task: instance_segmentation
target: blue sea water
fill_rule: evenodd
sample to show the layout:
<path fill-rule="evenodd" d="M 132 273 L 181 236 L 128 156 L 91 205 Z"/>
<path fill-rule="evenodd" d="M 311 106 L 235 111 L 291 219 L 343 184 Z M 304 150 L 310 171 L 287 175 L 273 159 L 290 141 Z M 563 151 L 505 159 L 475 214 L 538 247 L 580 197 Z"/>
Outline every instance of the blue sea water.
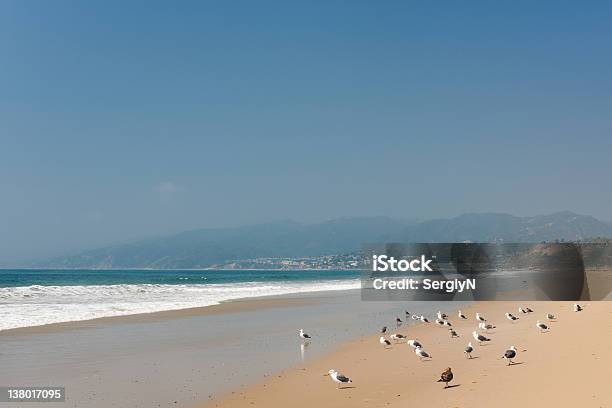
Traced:
<path fill-rule="evenodd" d="M 161 285 L 207 284 L 220 284 L 254 282 L 282 282 L 286 281 L 301 282 L 352 279 L 359 279 L 360 271 L 350 270 L 163 270 L 141 269 L 123 269 L 103 270 L 81 269 L 0 269 L 0 287 L 12 287 L 38 285 L 45 286 L 94 285 L 156 284 Z"/>

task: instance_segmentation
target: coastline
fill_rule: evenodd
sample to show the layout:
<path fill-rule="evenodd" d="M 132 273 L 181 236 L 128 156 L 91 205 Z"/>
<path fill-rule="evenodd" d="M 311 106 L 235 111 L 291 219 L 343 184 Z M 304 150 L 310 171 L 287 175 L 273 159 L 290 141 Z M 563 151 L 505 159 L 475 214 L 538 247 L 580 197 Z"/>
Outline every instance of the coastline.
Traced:
<path fill-rule="evenodd" d="M 103 324 L 141 323 L 183 318 L 231 313 L 237 313 L 292 306 L 306 305 L 316 301 L 308 299 L 311 294 L 313 298 L 318 296 L 322 297 L 331 296 L 335 291 L 323 291 L 319 292 L 304 292 L 276 295 L 241 298 L 221 301 L 217 304 L 190 308 L 130 314 L 128 315 L 108 316 L 84 320 L 60 322 L 41 325 L 0 330 L 0 337 L 4 336 L 36 334 L 58 331 L 88 328 Z"/>
<path fill-rule="evenodd" d="M 365 302 L 361 300 L 360 289 L 341 291 L 302 293 L 226 302 L 215 306 L 167 312 L 105 318 L 86 321 L 55 324 L 0 332 L 0 358 L 3 368 L 0 372 L 0 384 L 59 384 L 66 387 L 67 405 L 50 403 L 49 407 L 86 406 L 93 408 L 114 406 L 131 407 L 167 406 L 192 407 L 199 403 L 274 376 L 289 367 L 295 367 L 339 349 L 346 342 L 378 331 L 381 318 L 403 315 L 406 304 L 402 302 Z M 438 309 L 452 308 L 452 303 L 416 302 L 410 305 L 431 316 Z M 297 335 L 298 328 L 304 328 L 317 336 L 317 342 L 308 347 L 301 347 Z M 112 389 L 112 393 L 100 392 Z"/>
<path fill-rule="evenodd" d="M 571 312 L 571 302 L 533 302 L 529 305 L 537 312 L 520 318 L 518 322 L 512 323 L 504 318 L 505 311 L 516 313 L 518 302 L 480 302 L 465 308 L 464 312 L 470 319 L 461 322 L 453 313 L 450 318 L 461 337 L 451 339 L 446 329 L 421 324 L 398 330 L 410 338 L 418 338 L 433 357 L 431 361 L 421 362 L 407 344 L 394 345 L 386 351 L 378 343 L 378 333 L 346 342 L 335 351 L 302 365 L 287 369 L 264 381 L 237 390 L 199 406 L 203 408 L 219 407 L 234 408 L 258 406 L 281 407 L 291 400 L 292 407 L 330 406 L 337 407 L 421 406 L 436 407 L 514 407 L 518 406 L 563 407 L 583 406 L 588 407 L 612 406 L 612 394 L 607 391 L 607 381 L 612 352 L 607 342 L 612 334 L 612 302 L 589 302 L 582 313 Z M 483 346 L 476 345 L 469 333 L 477 326 L 473 314 L 477 309 L 498 327 L 487 335 L 493 341 Z M 338 390 L 328 377 L 323 376 L 331 367 L 353 378 L 350 389 Z M 534 323 L 548 312 L 556 314 L 559 321 L 549 323 L 550 333 L 540 333 Z M 455 377 L 451 385 L 456 385 L 446 390 L 436 381 L 445 367 L 452 367 Z M 501 357 L 506 349 L 515 344 L 520 351 L 515 364 L 509 367 Z M 470 339 L 474 345 L 474 359 L 467 359 L 462 350 Z"/>
<path fill-rule="evenodd" d="M 583 313 L 572 313 L 568 302 L 533 302 L 528 305 L 536 310 L 535 315 L 519 316 L 521 322 L 513 325 L 502 316 L 505 311 L 517 312 L 518 302 L 362 302 L 358 290 L 300 293 L 231 300 L 212 306 L 20 328 L 0 332 L 0 357 L 6 370 L 0 374 L 0 383 L 46 383 L 53 379 L 66 386 L 72 406 L 106 407 L 110 406 L 241 407 L 286 405 L 289 398 L 301 397 L 294 406 L 374 407 L 380 406 L 485 407 L 495 400 L 495 407 L 530 406 L 529 398 L 543 398 L 548 406 L 610 406 L 612 401 L 604 395 L 607 364 L 612 358 L 606 342 L 612 335 L 612 302 L 587 302 Z M 395 345 L 389 350 L 383 350 L 378 342 L 380 325 L 393 326 L 394 319 L 406 310 L 431 317 L 439 309 L 446 313 L 461 337 L 450 340 L 447 330 L 411 321 L 397 331 L 420 340 L 435 358 L 422 364 L 406 344 Z M 494 340 L 484 347 L 475 346 L 475 359 L 467 360 L 462 352 L 476 324 L 473 318 L 476 309 L 498 326 L 489 336 Z M 332 367 L 352 377 L 354 389 L 338 390 L 323 374 Z M 458 386 L 444 391 L 435 381 L 446 366 L 452 366 Z M 551 333 L 539 334 L 534 323 L 547 312 L 558 314 L 559 321 L 551 324 Z M 519 347 L 519 364 L 508 368 L 499 357 L 512 343 Z M 301 326 L 314 336 L 311 346 L 301 347 L 295 331 Z M 578 386 L 578 395 L 549 396 L 550 390 L 567 389 Z M 114 389 L 114 396 L 101 396 L 92 392 L 101 389 Z M 454 311 L 460 307 L 470 320 L 459 321 Z M 583 349 L 588 349 L 587 358 L 578 357 Z M 507 397 L 507 387 L 518 390 Z"/>

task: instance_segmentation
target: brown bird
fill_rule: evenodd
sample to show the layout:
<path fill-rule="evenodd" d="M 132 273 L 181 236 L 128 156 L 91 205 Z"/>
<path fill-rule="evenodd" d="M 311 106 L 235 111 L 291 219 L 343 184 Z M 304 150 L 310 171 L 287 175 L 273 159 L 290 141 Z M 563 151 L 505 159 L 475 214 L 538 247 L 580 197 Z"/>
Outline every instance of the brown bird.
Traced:
<path fill-rule="evenodd" d="M 445 382 L 445 389 L 448 388 L 448 383 L 452 381 L 453 377 L 453 374 L 450 367 L 449 367 L 442 373 L 440 379 L 436 382 Z"/>

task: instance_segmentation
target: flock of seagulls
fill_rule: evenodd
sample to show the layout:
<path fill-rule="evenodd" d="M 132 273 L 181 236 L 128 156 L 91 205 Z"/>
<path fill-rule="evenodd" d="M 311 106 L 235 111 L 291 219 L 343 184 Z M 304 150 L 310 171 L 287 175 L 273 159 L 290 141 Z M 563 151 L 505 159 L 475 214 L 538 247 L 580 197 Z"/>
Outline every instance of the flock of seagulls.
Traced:
<path fill-rule="evenodd" d="M 426 351 L 421 343 L 416 339 L 408 339 L 405 335 L 398 333 L 394 333 L 388 337 L 396 344 L 406 339 L 406 344 L 414 349 L 414 353 L 421 361 L 430 360 L 434 357 Z M 449 321 L 448 316 L 439 310 L 436 315 L 435 324 L 441 327 L 448 327 L 451 338 L 455 338 L 460 337 Z M 330 377 L 332 381 L 336 383 L 339 389 L 342 385 L 353 382 L 350 378 L 331 368 L 325 375 Z M 487 333 L 492 330 L 496 329 L 496 326 L 488 322 L 484 316 L 477 312 L 474 319 L 478 322 L 478 329 Z M 504 353 L 501 358 L 507 360 L 509 366 L 515 364 L 513 360 L 517 358 L 518 352 L 517 346 L 511 345 Z M 381 335 L 378 342 L 386 349 L 392 347 L 392 342 L 385 337 L 388 330 L 388 326 L 383 326 L 380 331 Z M 450 387 L 448 384 L 452 381 L 454 376 L 449 366 L 441 375 L 438 382 L 445 382 L 445 389 Z M 475 329 L 472 333 L 474 340 L 481 346 L 492 340 Z M 418 320 L 424 323 L 429 323 L 428 319 L 424 316 L 415 315 L 405 311 L 406 321 L 409 317 L 414 320 Z M 473 359 L 472 354 L 475 350 L 470 340 L 464 350 L 467 359 Z M 550 327 L 538 319 L 536 325 L 537 329 L 542 333 L 550 331 Z M 313 338 L 300 328 L 299 335 L 303 342 L 310 342 Z M 528 315 L 535 312 L 530 307 L 518 307 L 519 314 Z M 505 315 L 507 319 L 513 323 L 518 321 L 520 318 L 508 312 Z M 583 307 L 579 304 L 575 304 L 571 307 L 574 312 L 578 312 L 583 311 Z M 548 312 L 545 316 L 548 321 L 556 321 L 556 316 Z M 468 320 L 467 316 L 460 310 L 458 312 L 458 318 L 462 320 Z M 396 321 L 397 327 L 401 326 L 404 322 L 397 316 Z"/>

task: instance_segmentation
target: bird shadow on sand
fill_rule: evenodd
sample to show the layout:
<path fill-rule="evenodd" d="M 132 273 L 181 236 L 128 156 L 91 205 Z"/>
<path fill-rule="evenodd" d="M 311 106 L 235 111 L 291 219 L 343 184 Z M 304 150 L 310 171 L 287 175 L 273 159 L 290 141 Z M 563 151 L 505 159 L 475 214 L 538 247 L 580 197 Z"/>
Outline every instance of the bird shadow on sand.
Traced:
<path fill-rule="evenodd" d="M 509 366 L 513 366 L 520 365 L 524 364 L 524 362 L 514 362 L 508 365 Z"/>
<path fill-rule="evenodd" d="M 446 387 L 443 388 L 445 389 L 449 389 L 461 386 L 461 384 L 456 384 L 454 385 L 450 385 Z"/>
<path fill-rule="evenodd" d="M 358 387 L 355 386 L 345 386 L 343 387 L 337 388 L 341 390 L 350 389 L 354 389 Z"/>
<path fill-rule="evenodd" d="M 466 359 L 469 360 L 477 359 L 480 357 L 478 356 L 473 356 L 473 357 Z"/>

